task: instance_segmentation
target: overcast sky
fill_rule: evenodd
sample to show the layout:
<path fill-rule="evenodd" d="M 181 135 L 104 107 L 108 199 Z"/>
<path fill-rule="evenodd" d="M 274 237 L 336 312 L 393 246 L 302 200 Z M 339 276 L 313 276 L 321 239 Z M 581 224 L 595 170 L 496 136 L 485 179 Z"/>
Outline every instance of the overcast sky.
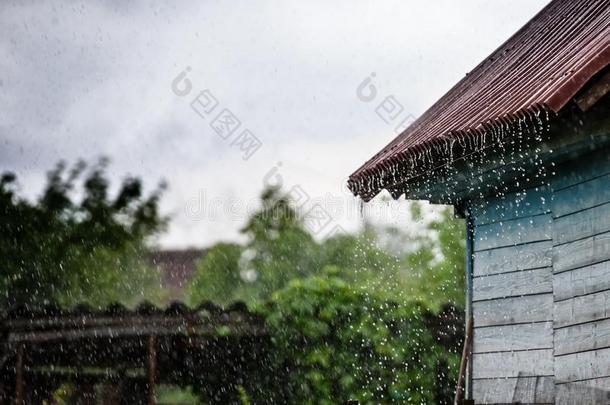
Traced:
<path fill-rule="evenodd" d="M 389 95 L 404 107 L 396 120 L 419 115 L 461 78 L 541 9 L 549 0 L 341 1 L 236 1 L 142 2 L 134 4 L 118 0 L 97 3 L 5 1 L 0 5 L 0 170 L 16 171 L 24 194 L 34 198 L 41 190 L 47 170 L 61 159 L 73 162 L 80 158 L 92 161 L 103 155 L 111 158 L 111 174 L 117 183 L 127 174 L 142 176 L 150 189 L 163 177 L 170 184 L 163 200 L 163 211 L 172 218 L 170 229 L 158 242 L 165 247 L 204 246 L 221 239 L 234 239 L 264 184 L 281 182 L 285 189 L 310 198 L 302 205 L 305 211 L 319 203 L 332 217 L 332 223 L 319 234 L 331 232 L 335 223 L 350 231 L 358 225 L 358 206 L 345 190 L 346 177 L 393 138 L 397 120 L 386 124 L 375 109 Z M 357 97 L 357 87 L 370 75 L 377 97 L 367 102 Z M 211 127 L 225 121 L 227 110 L 240 125 L 223 126 L 218 133 Z M 187 77 L 172 88 L 172 81 L 188 67 Z M 388 220 L 400 224 L 400 210 Z M 190 106 L 194 99 L 200 115 Z"/>

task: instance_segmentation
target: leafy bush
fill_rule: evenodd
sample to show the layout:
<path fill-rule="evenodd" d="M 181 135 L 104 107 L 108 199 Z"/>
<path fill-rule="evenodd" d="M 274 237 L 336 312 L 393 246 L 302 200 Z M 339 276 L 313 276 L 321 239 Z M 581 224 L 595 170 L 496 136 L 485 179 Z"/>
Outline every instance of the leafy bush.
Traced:
<path fill-rule="evenodd" d="M 459 357 L 456 350 L 441 346 L 440 340 L 425 322 L 431 315 L 421 304 L 391 301 L 377 293 L 369 293 L 365 287 L 353 287 L 341 277 L 341 271 L 334 267 L 327 267 L 322 274 L 291 281 L 287 287 L 273 294 L 271 300 L 258 308 L 266 317 L 272 337 L 275 381 L 263 390 L 267 396 L 262 403 L 337 404 L 353 398 L 363 403 L 450 403 L 452 390 L 444 387 L 454 387 Z M 456 336 L 462 331 L 454 330 Z"/>

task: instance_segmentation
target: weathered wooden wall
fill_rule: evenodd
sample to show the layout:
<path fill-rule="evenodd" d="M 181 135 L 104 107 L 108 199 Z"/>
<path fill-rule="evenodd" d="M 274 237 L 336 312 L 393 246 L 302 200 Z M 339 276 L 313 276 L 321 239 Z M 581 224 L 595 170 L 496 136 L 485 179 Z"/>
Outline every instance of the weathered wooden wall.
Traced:
<path fill-rule="evenodd" d="M 509 403 L 515 401 L 530 403 L 554 403 L 553 310 L 552 232 L 551 197 L 550 187 L 540 186 L 481 201 L 470 208 L 474 219 L 473 298 L 474 339 L 473 350 L 473 395 L 476 403 Z"/>
<path fill-rule="evenodd" d="M 610 399 L 605 391 L 610 391 L 610 147 L 558 166 L 549 183 L 472 203 L 470 208 L 474 223 L 473 296 L 474 337 L 472 386 L 475 403 L 508 403 L 516 401 L 531 403 L 605 403 Z"/>
<path fill-rule="evenodd" d="M 608 403 L 610 398 L 605 391 L 610 392 L 610 149 L 606 148 L 567 165 L 562 165 L 552 183 L 554 198 L 552 203 L 553 229 L 554 342 L 556 394 L 557 403 L 567 404 L 578 403 Z"/>

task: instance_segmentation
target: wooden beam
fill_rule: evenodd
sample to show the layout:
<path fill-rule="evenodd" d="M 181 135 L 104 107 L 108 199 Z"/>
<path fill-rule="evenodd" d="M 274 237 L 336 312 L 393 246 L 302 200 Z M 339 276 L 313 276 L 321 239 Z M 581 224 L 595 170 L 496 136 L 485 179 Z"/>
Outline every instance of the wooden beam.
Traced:
<path fill-rule="evenodd" d="M 244 322 L 245 326 L 237 321 L 234 322 L 214 323 L 207 325 L 201 325 L 193 326 L 190 330 L 182 327 L 168 326 L 158 326 L 154 324 L 136 327 L 132 326 L 122 326 L 120 327 L 110 326 L 90 328 L 82 327 L 71 329 L 60 329 L 33 331 L 20 331 L 17 327 L 15 332 L 11 332 L 8 337 L 8 342 L 18 342 L 22 341 L 33 342 L 44 342 L 62 340 L 76 340 L 86 338 L 94 338 L 137 337 L 149 334 L 174 336 L 179 335 L 187 336 L 195 334 L 203 336 L 213 335 L 217 330 L 218 326 L 224 326 L 228 327 L 232 335 L 241 335 L 264 336 L 268 333 L 263 326 Z"/>
<path fill-rule="evenodd" d="M 471 317 L 468 321 L 467 326 L 460 366 L 458 377 L 458 380 L 455 392 L 454 405 L 458 405 L 461 403 L 463 395 L 462 394 L 462 386 L 464 382 L 467 364 L 470 363 L 472 334 L 473 332 L 473 322 Z"/>
<path fill-rule="evenodd" d="M 610 92 L 610 70 L 606 70 L 606 72 L 604 73 L 585 90 L 579 97 L 575 98 L 575 102 L 582 111 L 586 111 L 590 108 L 609 92 Z"/>
<path fill-rule="evenodd" d="M 15 405 L 21 405 L 25 404 L 24 397 L 25 386 L 24 375 L 24 360 L 25 342 L 18 342 L 16 350 L 15 377 Z"/>
<path fill-rule="evenodd" d="M 156 338 L 153 334 L 148 337 L 147 352 L 147 366 L 148 388 L 148 405 L 156 405 L 156 394 L 155 390 L 156 386 L 156 369 L 157 361 L 156 354 L 157 356 L 156 345 Z"/>

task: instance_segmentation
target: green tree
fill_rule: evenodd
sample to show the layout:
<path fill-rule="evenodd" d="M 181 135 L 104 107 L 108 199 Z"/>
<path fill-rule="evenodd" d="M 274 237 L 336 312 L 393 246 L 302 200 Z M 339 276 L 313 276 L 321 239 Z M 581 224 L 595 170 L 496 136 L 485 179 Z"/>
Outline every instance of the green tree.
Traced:
<path fill-rule="evenodd" d="M 342 277 L 343 272 L 335 267 L 326 267 L 321 274 L 291 281 L 287 287 L 274 293 L 271 299 L 258 309 L 265 315 L 272 338 L 276 380 L 269 381 L 271 386 L 264 390 L 267 403 L 337 404 L 354 398 L 363 403 L 450 403 L 452 393 L 442 388 L 454 385 L 459 356 L 454 351 L 442 346 L 440 341 L 426 323 L 429 313 L 425 307 L 415 302 L 395 302 L 361 287 L 354 287 Z"/>
<path fill-rule="evenodd" d="M 102 304 L 119 299 L 127 303 L 151 297 L 153 291 L 158 292 L 160 278 L 156 270 L 146 266 L 141 260 L 147 239 L 162 229 L 166 220 L 159 215 L 158 204 L 163 185 L 147 196 L 143 196 L 141 180 L 130 177 L 124 180 L 113 199 L 109 194 L 109 182 L 106 176 L 107 161 L 102 159 L 88 171 L 82 162 L 69 169 L 61 162 L 49 173 L 47 184 L 40 198 L 33 202 L 17 195 L 16 176 L 10 173 L 3 174 L 0 181 L 0 253 L 2 257 L 0 287 L 0 305 L 28 304 L 35 305 L 54 301 L 66 306 L 82 302 Z"/>
<path fill-rule="evenodd" d="M 243 388 L 253 403 L 340 403 L 352 397 L 364 403 L 451 403 L 463 331 L 462 310 L 448 307 L 448 303 L 460 306 L 463 301 L 464 254 L 463 223 L 452 216 L 448 207 L 432 218 L 423 215 L 419 204 L 412 204 L 411 216 L 404 222 L 414 224 L 415 231 L 409 233 L 397 227 L 374 227 L 368 223 L 358 235 L 338 235 L 317 243 L 305 230 L 290 202 L 279 190 L 268 190 L 263 193 L 261 209 L 251 217 L 243 231 L 249 237 L 246 245 L 216 244 L 201 261 L 188 291 L 192 304 L 208 298 L 223 303 L 243 299 L 255 307 L 266 317 L 272 341 L 271 359 L 266 359 L 257 374 L 245 379 L 249 382 Z"/>
<path fill-rule="evenodd" d="M 186 290 L 186 294 L 190 303 L 197 304 L 203 301 L 208 300 L 221 305 L 226 305 L 234 301 L 241 300 L 250 300 L 250 298 L 243 295 L 244 284 L 245 282 L 240 275 L 240 258 L 243 251 L 243 247 L 239 245 L 230 243 L 218 243 L 206 250 L 205 256 L 197 262 L 197 270 L 187 286 Z"/>
<path fill-rule="evenodd" d="M 344 279 L 355 285 L 361 285 L 396 300 L 420 300 L 438 311 L 446 301 L 463 307 L 464 287 L 464 222 L 453 217 L 450 208 L 443 209 L 436 218 L 423 220 L 419 203 L 413 203 L 410 217 L 404 223 L 422 223 L 418 232 L 408 234 L 398 227 L 374 227 L 367 224 L 359 234 L 338 235 L 317 243 L 303 226 L 298 213 L 290 205 L 289 199 L 275 188 L 263 191 L 260 210 L 253 214 L 242 231 L 249 241 L 244 245 L 220 243 L 212 247 L 197 265 L 197 271 L 187 289 L 188 298 L 192 305 L 207 299 L 226 304 L 236 300 L 242 300 L 250 304 L 269 297 L 273 292 L 285 286 L 292 279 L 317 274 L 324 266 L 331 265 L 344 269 Z"/>
<path fill-rule="evenodd" d="M 444 207 L 436 217 L 425 222 L 424 230 L 415 235 L 410 237 L 410 243 L 417 248 L 401 256 L 401 266 L 409 270 L 404 273 L 404 284 L 410 294 L 416 299 L 426 302 L 431 308 L 438 310 L 447 302 L 463 308 L 465 300 L 465 226 L 464 220 L 454 217 L 452 207 Z M 411 221 L 424 221 L 420 203 L 411 203 Z"/>
<path fill-rule="evenodd" d="M 317 260 L 319 246 L 304 228 L 297 212 L 291 207 L 289 199 L 278 189 L 271 188 L 264 191 L 261 196 L 261 208 L 251 216 L 241 231 L 247 238 L 247 243 L 242 246 L 224 243 L 215 244 L 197 265 L 197 271 L 187 289 L 189 302 L 195 304 L 204 300 L 214 300 L 222 304 L 237 300 L 242 300 L 250 304 L 267 297 L 274 291 L 285 286 L 289 280 L 307 275 L 319 270 Z"/>

